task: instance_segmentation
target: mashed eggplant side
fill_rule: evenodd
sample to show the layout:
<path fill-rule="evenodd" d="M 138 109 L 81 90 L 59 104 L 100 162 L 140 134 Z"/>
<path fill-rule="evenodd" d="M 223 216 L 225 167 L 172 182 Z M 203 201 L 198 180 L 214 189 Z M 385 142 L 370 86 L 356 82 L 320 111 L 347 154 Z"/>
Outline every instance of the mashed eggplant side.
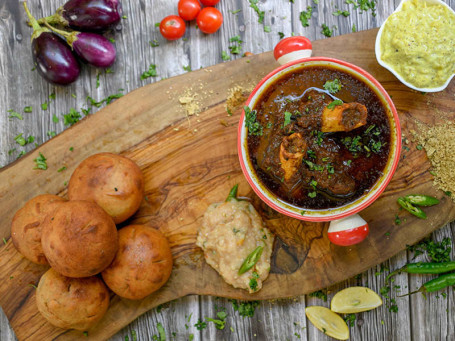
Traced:
<path fill-rule="evenodd" d="M 252 205 L 246 201 L 239 201 L 234 199 L 228 202 L 216 203 L 209 206 L 203 218 L 202 225 L 199 230 L 196 244 L 204 251 L 205 259 L 223 278 L 229 284 L 237 288 L 245 289 L 252 293 L 256 292 L 262 288 L 262 283 L 268 276 L 270 269 L 270 259 L 272 251 L 274 236 L 264 225 L 261 218 Z M 258 261 L 245 273 L 239 275 L 239 270 L 247 258 L 260 246 L 264 247 Z"/>

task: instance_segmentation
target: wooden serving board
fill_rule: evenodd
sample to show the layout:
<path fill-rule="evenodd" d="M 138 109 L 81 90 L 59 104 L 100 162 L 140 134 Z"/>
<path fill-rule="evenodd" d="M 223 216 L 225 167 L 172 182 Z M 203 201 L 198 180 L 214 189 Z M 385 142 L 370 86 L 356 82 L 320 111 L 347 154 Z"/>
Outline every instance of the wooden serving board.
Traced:
<path fill-rule="evenodd" d="M 443 193 L 434 189 L 429 171 L 431 167 L 424 151 L 418 151 L 412 142 L 408 143 L 409 151 L 403 150 L 398 170 L 385 192 L 372 206 L 362 212 L 362 216 L 370 223 L 371 232 L 366 241 L 356 246 L 345 248 L 330 244 L 326 236 L 327 224 L 303 222 L 283 216 L 270 209 L 255 196 L 241 173 L 237 152 L 237 127 L 241 109 L 228 116 L 225 107 L 228 89 L 236 85 L 253 85 L 269 72 L 278 66 L 270 52 L 192 72 L 135 90 L 0 171 L 0 235 L 8 241 L 0 247 L 0 302 L 19 340 L 80 339 L 81 332 L 57 329 L 44 320 L 36 309 L 34 288 L 46 267 L 30 263 L 16 251 L 10 240 L 10 223 L 15 212 L 30 198 L 43 193 L 66 195 L 65 183 L 77 165 L 88 156 L 101 151 L 119 153 L 133 159 L 141 168 L 145 176 L 146 196 L 139 211 L 129 222 L 149 225 L 159 229 L 169 238 L 176 263 L 169 281 L 161 290 L 141 301 L 130 301 L 113 296 L 108 313 L 96 328 L 89 331 L 88 339 L 106 339 L 143 313 L 160 304 L 190 294 L 222 296 L 239 299 L 272 299 L 306 294 L 346 279 L 387 259 L 455 218 L 454 204 Z M 199 249 L 195 245 L 197 229 L 208 204 L 222 200 L 235 183 L 240 183 L 239 194 L 251 198 L 267 224 L 277 235 L 272 262 L 272 271 L 262 290 L 252 295 L 227 285 L 213 269 L 206 264 Z M 404 86 L 390 73 L 377 64 L 374 53 L 374 45 L 377 29 L 314 42 L 314 55 L 342 59 L 364 68 L 380 81 L 391 96 L 398 110 L 404 135 L 410 138 L 417 121 L 431 125 L 455 119 L 455 81 L 442 93 L 423 95 Z M 399 211 L 395 198 L 409 192 L 429 194 L 442 198 L 439 205 L 426 209 L 429 220 L 419 220 L 411 216 L 399 226 L 394 225 L 395 216 Z M 203 109 L 199 116 L 187 119 L 178 100 L 187 91 L 198 94 L 198 102 Z M 48 159 L 48 171 L 32 170 L 39 151 Z M 56 172 L 64 165 L 67 171 Z"/>

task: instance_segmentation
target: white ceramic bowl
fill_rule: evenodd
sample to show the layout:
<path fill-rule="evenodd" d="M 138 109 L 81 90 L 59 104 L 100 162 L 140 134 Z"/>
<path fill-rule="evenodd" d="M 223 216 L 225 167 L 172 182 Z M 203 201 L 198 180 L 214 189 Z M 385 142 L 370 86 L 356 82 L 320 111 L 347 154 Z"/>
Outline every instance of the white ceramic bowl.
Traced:
<path fill-rule="evenodd" d="M 455 75 L 455 74 L 449 76 L 445 84 L 439 87 L 435 88 L 419 88 L 415 86 L 404 80 L 402 76 L 397 73 L 390 64 L 388 64 L 381 59 L 380 41 L 381 39 L 385 24 L 389 18 L 388 17 L 384 23 L 381 26 L 377 35 L 375 45 L 375 52 L 378 63 L 382 66 L 387 69 L 397 77 L 403 84 L 412 89 L 423 92 L 436 92 L 443 91 L 448 85 Z M 455 11 L 451 8 L 444 2 L 440 0 L 420 0 L 430 3 L 436 3 L 445 6 L 449 9 L 455 14 Z M 402 0 L 399 5 L 393 13 L 395 13 L 401 10 L 404 3 L 411 0 Z"/>

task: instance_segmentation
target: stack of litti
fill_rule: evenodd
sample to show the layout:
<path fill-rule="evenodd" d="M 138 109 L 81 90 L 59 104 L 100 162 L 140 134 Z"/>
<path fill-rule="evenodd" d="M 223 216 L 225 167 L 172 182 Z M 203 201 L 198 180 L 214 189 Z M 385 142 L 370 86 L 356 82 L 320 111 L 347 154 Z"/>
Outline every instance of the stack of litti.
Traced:
<path fill-rule="evenodd" d="M 131 159 L 110 153 L 100 153 L 88 157 L 77 167 L 71 177 L 68 188 L 68 201 L 58 196 L 47 194 L 37 196 L 26 203 L 14 216 L 11 228 L 12 241 L 17 250 L 26 258 L 34 263 L 52 266 L 42 277 L 37 287 L 36 298 L 38 310 L 53 325 L 66 329 L 88 330 L 100 321 L 108 309 L 110 293 L 105 284 L 115 293 L 124 298 L 131 299 L 140 299 L 149 295 L 163 286 L 170 276 L 172 269 L 172 255 L 168 241 L 162 233 L 151 227 L 140 225 L 132 225 L 124 227 L 118 231 L 116 226 L 131 217 L 140 207 L 144 194 L 144 177 L 139 167 Z"/>

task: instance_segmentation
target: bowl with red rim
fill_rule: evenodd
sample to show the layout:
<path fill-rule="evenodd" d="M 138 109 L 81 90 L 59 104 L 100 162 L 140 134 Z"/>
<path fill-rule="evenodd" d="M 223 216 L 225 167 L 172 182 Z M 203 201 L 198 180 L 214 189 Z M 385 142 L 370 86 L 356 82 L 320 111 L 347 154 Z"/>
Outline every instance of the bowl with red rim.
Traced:
<path fill-rule="evenodd" d="M 248 130 L 245 124 L 245 111 L 242 112 L 238 129 L 238 154 L 242 170 L 248 182 L 257 195 L 271 208 L 287 216 L 301 220 L 316 222 L 322 222 L 343 220 L 343 224 L 339 225 L 347 230 L 359 227 L 359 220 L 356 214 L 372 204 L 382 193 L 390 181 L 397 167 L 401 149 L 401 130 L 397 111 L 390 97 L 378 81 L 371 75 L 359 67 L 345 61 L 323 57 L 311 57 L 312 50 L 310 41 L 304 37 L 291 37 L 282 40 L 276 47 L 274 51 L 275 59 L 282 65 L 271 72 L 260 81 L 254 89 L 244 106 L 253 111 L 267 89 L 284 77 L 295 72 L 304 72 L 305 67 L 315 66 L 320 67 L 334 68 L 352 75 L 370 88 L 377 96 L 385 109 L 390 127 L 390 141 L 388 158 L 382 174 L 370 189 L 354 201 L 339 207 L 324 209 L 311 209 L 303 207 L 298 207 L 286 202 L 275 194 L 261 181 L 254 168 L 249 154 L 248 143 Z"/>

